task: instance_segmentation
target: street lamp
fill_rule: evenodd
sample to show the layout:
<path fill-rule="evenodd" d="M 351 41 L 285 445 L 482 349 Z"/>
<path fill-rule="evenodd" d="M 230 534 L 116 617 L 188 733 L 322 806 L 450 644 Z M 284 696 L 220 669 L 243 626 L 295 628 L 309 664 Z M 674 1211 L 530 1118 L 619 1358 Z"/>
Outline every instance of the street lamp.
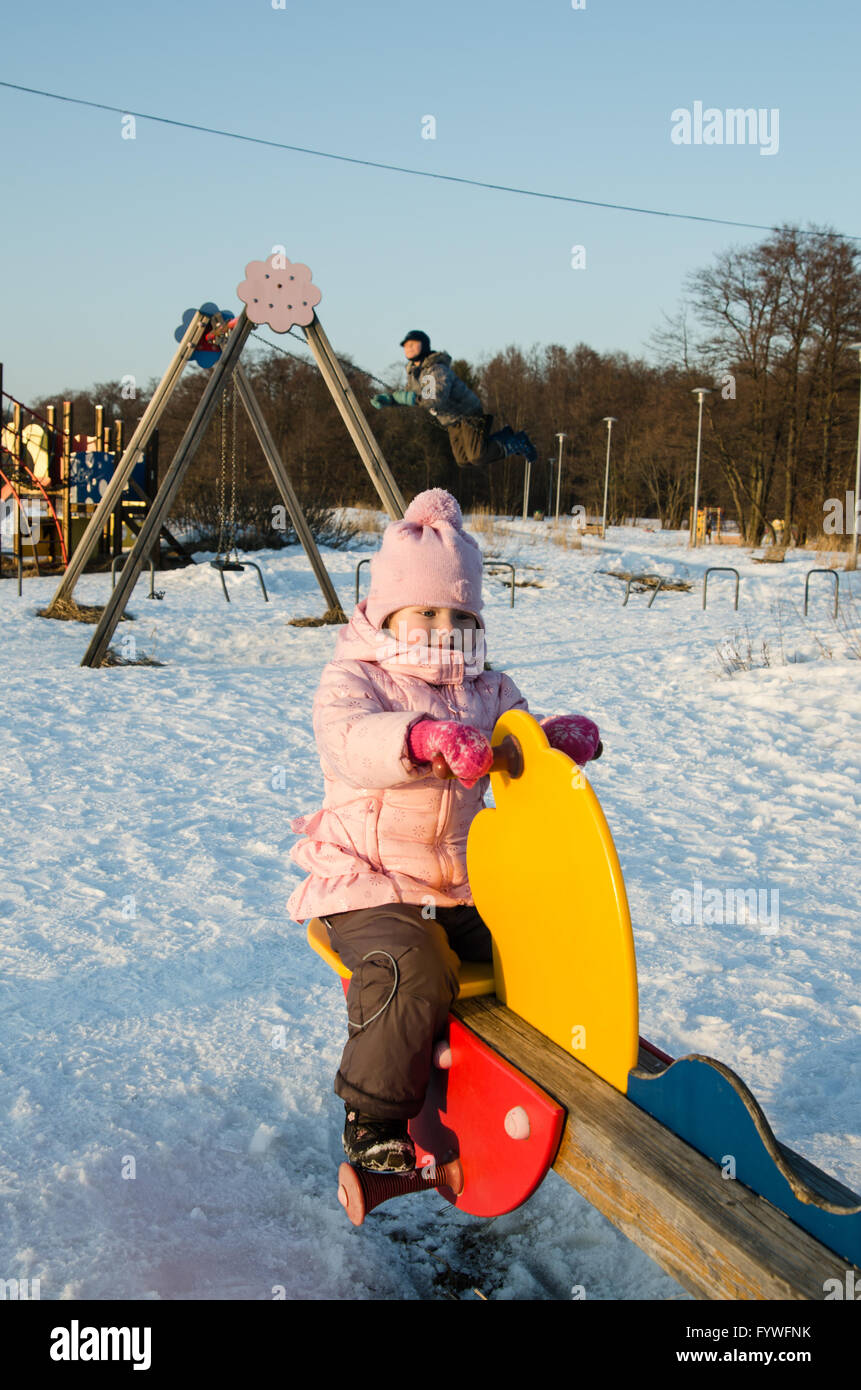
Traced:
<path fill-rule="evenodd" d="M 856 461 L 855 488 L 853 496 L 854 519 L 851 551 L 846 566 L 846 570 L 857 570 L 858 542 L 859 502 L 859 492 L 861 492 L 861 397 L 859 397 L 859 422 Z M 861 366 L 861 342 L 848 345 L 849 350 L 857 350 L 859 354 L 859 366 Z"/>
<path fill-rule="evenodd" d="M 527 522 L 528 516 L 528 503 L 530 483 L 531 467 L 530 459 L 524 459 L 525 464 L 524 483 L 523 508 L 523 520 Z"/>
<path fill-rule="evenodd" d="M 612 424 L 617 422 L 617 417 L 609 417 L 603 417 L 603 421 L 608 425 L 605 471 L 604 494 L 601 539 L 605 536 L 608 499 L 609 470 Z"/>
<path fill-rule="evenodd" d="M 556 435 L 559 441 L 559 450 L 556 497 L 555 520 L 558 524 L 559 519 L 560 505 L 561 474 L 563 442 L 567 437 L 564 433 L 559 432 Z"/>
<path fill-rule="evenodd" d="M 702 420 L 704 395 L 710 393 L 711 388 L 693 388 L 691 393 L 698 396 L 699 406 L 697 448 L 695 478 L 693 508 L 690 536 L 690 545 L 696 549 L 697 543 L 697 521 L 699 497 L 701 454 Z"/>
<path fill-rule="evenodd" d="M 555 458 L 551 457 L 547 459 L 548 465 L 548 487 L 546 511 L 546 516 L 549 518 L 552 505 L 552 496 L 553 472 L 556 462 Z"/>

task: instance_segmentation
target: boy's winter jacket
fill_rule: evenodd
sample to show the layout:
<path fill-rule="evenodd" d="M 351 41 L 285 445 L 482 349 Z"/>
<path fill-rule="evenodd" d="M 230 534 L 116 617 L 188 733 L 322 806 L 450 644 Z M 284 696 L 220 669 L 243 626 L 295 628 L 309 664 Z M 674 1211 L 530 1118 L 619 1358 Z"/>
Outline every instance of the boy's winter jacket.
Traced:
<path fill-rule="evenodd" d="M 512 708 L 528 710 L 527 703 L 510 677 L 500 672 L 481 670 L 481 661 L 466 661 L 461 653 L 439 653 L 432 647 L 407 651 L 393 640 L 381 647 L 381 632 L 367 619 L 364 600 L 338 635 L 334 658 L 324 669 L 314 702 L 313 724 L 324 775 L 324 808 L 293 820 L 291 828 L 303 834 L 290 856 L 308 875 L 287 901 L 288 913 L 299 923 L 313 916 L 399 902 L 453 906 L 472 903 L 466 868 L 466 842 L 471 821 L 481 808 L 490 780 L 486 776 L 468 790 L 455 780 L 439 781 L 428 767 L 416 767 L 410 759 L 406 742 L 408 728 L 422 718 L 455 719 L 479 728 L 489 739 L 499 715 Z"/>
<path fill-rule="evenodd" d="M 466 416 L 482 415 L 483 409 L 479 398 L 451 369 L 451 356 L 444 352 L 432 352 L 419 361 L 412 361 L 407 364 L 406 374 L 409 387 L 417 393 L 418 404 L 426 408 L 446 428 Z"/>

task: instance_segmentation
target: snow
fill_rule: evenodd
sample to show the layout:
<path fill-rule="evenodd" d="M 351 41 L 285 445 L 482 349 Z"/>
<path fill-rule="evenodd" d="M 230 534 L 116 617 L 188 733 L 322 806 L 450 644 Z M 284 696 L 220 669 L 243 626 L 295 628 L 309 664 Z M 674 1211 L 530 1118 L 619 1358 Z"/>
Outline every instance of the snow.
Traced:
<path fill-rule="evenodd" d="M 151 602 L 142 578 L 116 637 L 168 664 L 91 671 L 78 665 L 93 629 L 36 618 L 57 580 L 1 583 L 3 811 L 0 856 L 0 1186 L 6 1215 L 0 1233 L 0 1278 L 40 1278 L 43 1299 L 309 1299 L 567 1299 L 577 1285 L 592 1299 L 685 1299 L 689 1295 L 553 1173 L 524 1208 L 488 1222 L 460 1214 L 435 1194 L 382 1207 L 356 1232 L 335 1200 L 343 1110 L 331 1087 L 346 1034 L 342 992 L 283 908 L 300 874 L 289 859 L 291 817 L 318 806 L 323 786 L 310 723 L 310 702 L 335 630 L 289 627 L 288 618 L 322 612 L 323 602 L 301 549 L 257 554 L 272 600 L 265 605 L 253 570 L 229 577 L 231 604 L 209 566 L 158 575 L 165 601 Z M 640 977 L 641 1031 L 670 1053 L 712 1053 L 748 1081 L 781 1139 L 856 1189 L 861 1187 L 858 810 L 860 694 L 858 640 L 831 619 L 830 582 L 813 578 L 809 619 L 801 615 L 805 572 L 823 559 L 789 551 L 784 565 L 757 565 L 737 546 L 687 551 L 684 535 L 617 528 L 574 549 L 549 543 L 545 522 L 502 522 L 480 542 L 541 587 L 520 587 L 512 610 L 505 575 L 485 581 L 489 653 L 541 712 L 585 711 L 600 723 L 606 754 L 589 772 L 616 840 L 632 908 Z M 731 912 L 680 911 L 679 903 L 733 902 L 735 890 L 779 895 L 778 930 Z M 693 590 L 633 595 L 622 609 L 623 584 L 599 572 L 609 568 L 690 578 Z M 370 534 L 350 550 L 323 551 L 345 609 L 353 604 L 355 565 L 380 539 Z M 708 564 L 734 564 L 741 574 L 740 610 L 733 612 L 731 580 L 716 576 L 703 613 L 700 576 Z M 76 586 L 80 603 L 105 602 L 109 577 L 88 574 Z M 750 650 L 753 667 L 728 675 L 716 648 Z M 860 576 L 839 573 L 847 611 L 861 612 Z"/>

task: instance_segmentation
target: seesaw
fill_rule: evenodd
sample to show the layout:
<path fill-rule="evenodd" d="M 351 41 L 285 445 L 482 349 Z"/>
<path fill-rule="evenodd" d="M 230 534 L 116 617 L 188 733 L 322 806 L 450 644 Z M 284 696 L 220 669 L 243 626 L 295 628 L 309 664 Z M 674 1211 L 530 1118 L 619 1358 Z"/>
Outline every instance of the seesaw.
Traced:
<path fill-rule="evenodd" d="M 419 1166 L 408 1181 L 340 1165 L 339 1197 L 354 1224 L 388 1197 L 433 1187 L 460 1209 L 477 1216 L 502 1215 L 528 1199 L 552 1167 L 691 1292 L 705 1298 L 824 1298 L 825 1283 L 861 1263 L 861 1198 L 777 1140 L 757 1102 L 740 1077 L 719 1061 L 697 1055 L 674 1060 L 639 1036 L 635 953 L 627 899 L 615 846 L 596 795 L 580 769 L 564 753 L 550 748 L 542 729 L 528 714 L 514 710 L 500 719 L 494 732 L 493 807 L 478 812 L 470 831 L 466 858 L 474 900 L 494 939 L 493 965 L 463 964 L 447 1038 L 440 1040 L 424 1109 L 410 1124 Z M 308 925 L 308 941 L 348 986 L 349 972 L 331 947 L 324 924 L 315 918 Z"/>

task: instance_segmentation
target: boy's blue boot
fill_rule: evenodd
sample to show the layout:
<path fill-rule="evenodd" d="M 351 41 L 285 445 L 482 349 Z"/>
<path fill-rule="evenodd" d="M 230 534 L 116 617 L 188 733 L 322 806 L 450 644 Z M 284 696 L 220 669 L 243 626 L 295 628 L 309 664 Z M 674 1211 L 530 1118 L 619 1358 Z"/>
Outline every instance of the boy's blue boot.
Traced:
<path fill-rule="evenodd" d="M 516 433 L 512 433 L 506 438 L 495 436 L 504 449 L 506 456 L 513 455 L 521 456 L 533 463 L 537 460 L 537 449 L 524 431 Z"/>

